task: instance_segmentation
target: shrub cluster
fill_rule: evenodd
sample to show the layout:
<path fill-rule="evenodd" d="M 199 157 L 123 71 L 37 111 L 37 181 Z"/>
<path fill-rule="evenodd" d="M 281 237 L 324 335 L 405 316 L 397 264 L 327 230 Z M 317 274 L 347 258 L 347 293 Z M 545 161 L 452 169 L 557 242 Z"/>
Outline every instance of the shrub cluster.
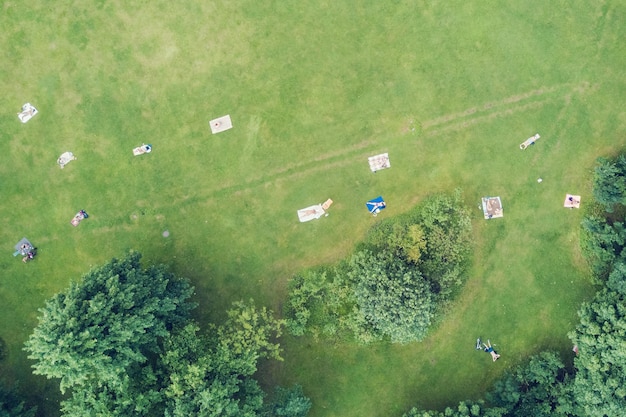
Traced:
<path fill-rule="evenodd" d="M 422 340 L 431 324 L 464 282 L 471 246 L 471 224 L 468 211 L 462 204 L 461 195 L 458 191 L 451 195 L 437 195 L 428 199 L 408 213 L 376 224 L 350 257 L 336 265 L 303 271 L 290 280 L 288 301 L 286 305 L 287 327 L 294 336 L 309 333 L 315 336 L 339 336 L 350 335 L 363 344 L 384 339 L 402 343 Z"/>

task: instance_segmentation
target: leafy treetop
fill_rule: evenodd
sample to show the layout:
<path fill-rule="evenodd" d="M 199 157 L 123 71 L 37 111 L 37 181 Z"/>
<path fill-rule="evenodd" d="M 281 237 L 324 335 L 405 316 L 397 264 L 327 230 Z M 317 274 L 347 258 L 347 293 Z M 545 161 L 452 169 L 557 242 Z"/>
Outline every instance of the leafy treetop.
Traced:
<path fill-rule="evenodd" d="M 187 319 L 193 305 L 187 301 L 194 291 L 187 281 L 176 278 L 161 266 L 142 269 L 140 265 L 140 253 L 131 253 L 123 259 L 112 261 L 87 273 L 80 282 L 73 282 L 67 290 L 52 297 L 40 311 L 39 323 L 26 343 L 25 349 L 29 354 L 29 358 L 35 360 L 34 373 L 60 379 L 61 390 L 92 381 L 114 385 L 123 384 L 125 370 L 134 364 L 145 362 L 147 352 L 154 352 L 158 345 L 158 338 L 166 336 L 171 328 Z"/>

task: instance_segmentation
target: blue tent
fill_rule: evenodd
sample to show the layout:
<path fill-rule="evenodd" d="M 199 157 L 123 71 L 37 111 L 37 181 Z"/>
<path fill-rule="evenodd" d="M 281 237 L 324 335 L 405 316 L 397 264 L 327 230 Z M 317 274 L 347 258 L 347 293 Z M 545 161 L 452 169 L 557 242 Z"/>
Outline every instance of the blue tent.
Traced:
<path fill-rule="evenodd" d="M 377 197 L 377 198 L 370 200 L 366 203 L 366 206 L 370 212 L 371 213 L 375 215 L 376 215 L 382 210 L 386 208 L 386 204 L 382 197 L 382 196 Z"/>

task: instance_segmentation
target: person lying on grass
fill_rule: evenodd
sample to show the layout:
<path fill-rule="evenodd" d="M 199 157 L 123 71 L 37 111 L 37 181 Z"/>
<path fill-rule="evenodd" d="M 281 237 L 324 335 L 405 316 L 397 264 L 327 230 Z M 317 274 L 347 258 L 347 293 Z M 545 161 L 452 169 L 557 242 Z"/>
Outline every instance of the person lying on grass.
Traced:
<path fill-rule="evenodd" d="M 495 362 L 500 356 L 501 355 L 497 354 L 491 345 L 490 340 L 489 341 L 488 339 L 487 344 L 483 343 L 484 349 L 485 352 L 490 353 L 491 356 L 493 361 Z"/>
<path fill-rule="evenodd" d="M 29 261 L 33 260 L 36 254 L 36 248 L 33 248 L 23 257 L 22 261 L 25 263 Z"/>

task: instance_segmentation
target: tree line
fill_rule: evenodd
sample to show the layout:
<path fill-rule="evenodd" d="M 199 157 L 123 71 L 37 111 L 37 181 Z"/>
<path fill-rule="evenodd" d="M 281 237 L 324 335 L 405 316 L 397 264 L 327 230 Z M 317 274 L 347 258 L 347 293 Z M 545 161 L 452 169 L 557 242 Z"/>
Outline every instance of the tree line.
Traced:
<path fill-rule="evenodd" d="M 593 190 L 594 202 L 588 206 L 582 222 L 581 244 L 582 252 L 589 264 L 593 280 L 599 284 L 599 289 L 591 301 L 583 303 L 578 312 L 579 324 L 567 334 L 579 353 L 575 356 L 573 369 L 568 369 L 556 352 L 543 352 L 530 358 L 528 362 L 506 373 L 486 395 L 484 400 L 460 402 L 455 408 L 450 407 L 442 411 L 427 411 L 417 408 L 411 410 L 403 417 L 549 417 L 610 417 L 623 415 L 626 408 L 626 250 L 626 234 L 624 227 L 626 216 L 626 154 L 613 159 L 599 158 L 593 174 Z"/>

